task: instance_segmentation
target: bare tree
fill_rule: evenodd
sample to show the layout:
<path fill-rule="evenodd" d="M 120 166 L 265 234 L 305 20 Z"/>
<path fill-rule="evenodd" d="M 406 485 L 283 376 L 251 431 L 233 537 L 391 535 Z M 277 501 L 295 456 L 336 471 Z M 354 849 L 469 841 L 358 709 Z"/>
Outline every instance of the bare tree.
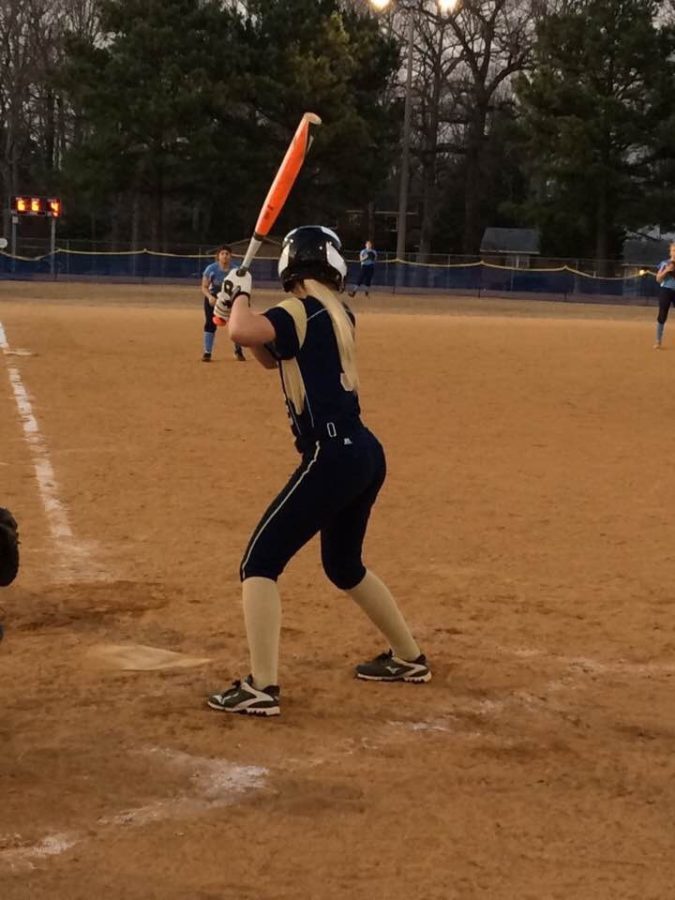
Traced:
<path fill-rule="evenodd" d="M 3 230 L 6 234 L 9 229 L 9 215 L 10 197 L 18 192 L 20 163 L 24 153 L 28 150 L 29 132 L 27 125 L 31 86 L 33 77 L 32 62 L 30 3 L 26 3 L 21 0 L 0 0 L 0 134 L 2 142 L 0 149 L 0 175 L 3 210 Z"/>
<path fill-rule="evenodd" d="M 438 16 L 435 12 L 423 9 L 424 14 L 419 20 L 415 53 L 418 63 L 418 73 L 415 86 L 416 100 L 416 157 L 419 163 L 421 186 L 421 215 L 419 245 L 419 254 L 422 259 L 430 252 L 441 194 L 439 187 L 443 180 L 443 170 L 447 162 L 448 154 L 443 145 L 443 133 L 449 113 L 452 117 L 452 105 L 447 106 L 448 86 L 462 63 L 461 49 L 447 17 Z"/>
<path fill-rule="evenodd" d="M 0 0 L 0 194 L 3 206 L 3 231 L 8 231 L 10 198 L 21 192 L 48 191 L 54 188 L 64 151 L 68 143 L 72 117 L 59 90 L 55 76 L 63 58 L 65 34 L 75 33 L 93 41 L 99 33 L 95 0 Z"/>
<path fill-rule="evenodd" d="M 435 228 L 444 179 L 461 167 L 464 178 L 464 209 L 463 252 L 470 254 L 478 252 L 482 230 L 481 211 L 486 196 L 484 173 L 489 136 L 494 115 L 511 103 L 511 84 L 513 77 L 529 65 L 537 19 L 554 4 L 565 0 L 463 0 L 454 14 L 442 15 L 435 0 L 411 0 L 410 4 L 399 2 L 382 21 L 382 27 L 391 30 L 406 48 L 408 15 L 414 17 L 414 63 L 412 88 L 413 122 L 411 144 L 416 177 L 412 187 L 418 186 L 421 211 L 419 250 L 421 255 L 428 253 Z M 399 93 L 405 92 L 405 72 L 402 67 L 399 82 Z"/>
<path fill-rule="evenodd" d="M 485 154 L 492 116 L 510 100 L 510 87 L 513 77 L 529 65 L 535 34 L 535 23 L 541 11 L 541 0 L 466 0 L 459 14 L 449 21 L 461 49 L 462 65 L 458 68 L 456 80 L 449 85 L 462 134 L 465 187 L 463 252 L 469 254 L 478 253 L 482 234 L 481 207 L 484 200 L 484 178 Z"/>

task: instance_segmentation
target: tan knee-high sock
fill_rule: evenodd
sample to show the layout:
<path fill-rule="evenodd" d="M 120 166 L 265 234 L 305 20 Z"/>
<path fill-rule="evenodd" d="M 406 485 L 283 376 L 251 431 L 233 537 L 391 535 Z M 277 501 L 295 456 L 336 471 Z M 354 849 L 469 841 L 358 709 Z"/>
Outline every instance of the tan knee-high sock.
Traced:
<path fill-rule="evenodd" d="M 276 582 L 268 578 L 251 577 L 244 580 L 242 587 L 243 607 L 251 664 L 251 670 L 254 686 L 259 689 L 278 684 L 278 666 L 281 617 L 281 602 Z"/>
<path fill-rule="evenodd" d="M 384 583 L 372 571 L 367 571 L 362 581 L 348 592 L 372 622 L 387 639 L 395 655 L 405 660 L 415 660 L 420 654 L 420 649 L 413 637 L 392 595 Z"/>

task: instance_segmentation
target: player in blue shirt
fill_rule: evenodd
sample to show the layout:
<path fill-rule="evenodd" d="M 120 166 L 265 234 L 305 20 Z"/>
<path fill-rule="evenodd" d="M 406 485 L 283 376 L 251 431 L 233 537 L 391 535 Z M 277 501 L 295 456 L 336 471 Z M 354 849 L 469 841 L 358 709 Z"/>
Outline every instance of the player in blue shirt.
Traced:
<path fill-rule="evenodd" d="M 431 679 L 430 669 L 387 586 L 362 563 L 362 547 L 371 510 L 386 476 L 385 454 L 378 440 L 361 421 L 354 336 L 354 316 L 333 292 L 343 290 L 346 267 L 338 237 L 328 228 L 309 226 L 293 230 L 284 240 L 278 269 L 284 289 L 293 296 L 260 315 L 250 311 L 251 276 L 230 271 L 223 287 L 231 299 L 221 295 L 216 305 L 215 314 L 229 321 L 230 336 L 248 348 L 264 367 L 278 370 L 296 446 L 302 457 L 300 465 L 261 518 L 250 539 L 241 564 L 244 615 L 250 654 L 251 675 L 208 700 L 210 707 L 226 712 L 268 716 L 279 714 L 278 664 L 281 609 L 277 580 L 292 557 L 316 534 L 320 534 L 323 569 L 332 583 L 349 594 L 385 638 L 392 649 L 355 668 L 358 679 L 422 683 Z M 228 477 L 238 477 L 235 460 Z"/>
<path fill-rule="evenodd" d="M 662 345 L 663 334 L 671 304 L 675 303 L 675 242 L 671 242 L 669 249 L 670 259 L 660 262 L 656 276 L 656 280 L 659 286 L 659 310 L 657 318 L 655 349 L 660 349 Z"/>
<path fill-rule="evenodd" d="M 373 249 L 373 245 L 371 241 L 367 240 L 364 247 L 359 254 L 360 268 L 358 281 L 352 291 L 348 292 L 350 297 L 355 297 L 359 287 L 365 285 L 365 295 L 369 297 L 369 291 L 374 273 L 377 259 L 377 252 Z"/>
<path fill-rule="evenodd" d="M 217 296 L 220 291 L 224 279 L 231 266 L 232 259 L 231 248 L 227 246 L 222 246 L 215 252 L 215 261 L 206 266 L 203 273 L 201 283 L 201 290 L 204 300 L 204 313 L 205 319 L 204 328 L 202 361 L 207 363 L 211 361 L 217 327 L 213 321 L 213 312 Z M 239 345 L 235 344 L 234 357 L 240 361 L 246 361 L 242 349 Z"/>

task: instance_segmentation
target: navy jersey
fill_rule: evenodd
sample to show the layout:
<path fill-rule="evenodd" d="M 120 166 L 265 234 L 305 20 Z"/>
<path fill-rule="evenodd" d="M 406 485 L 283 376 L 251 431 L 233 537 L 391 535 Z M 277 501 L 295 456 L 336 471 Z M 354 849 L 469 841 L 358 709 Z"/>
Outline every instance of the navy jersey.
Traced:
<path fill-rule="evenodd" d="M 341 433 L 360 423 L 360 408 L 356 392 L 346 387 L 337 343 L 330 315 L 325 307 L 315 298 L 309 297 L 302 300 L 296 298 L 284 301 L 264 314 L 273 325 L 276 333 L 275 341 L 266 348 L 279 362 L 282 386 L 296 444 L 300 450 L 306 449 L 332 429 L 338 429 Z M 353 322 L 353 314 L 347 310 Z"/>

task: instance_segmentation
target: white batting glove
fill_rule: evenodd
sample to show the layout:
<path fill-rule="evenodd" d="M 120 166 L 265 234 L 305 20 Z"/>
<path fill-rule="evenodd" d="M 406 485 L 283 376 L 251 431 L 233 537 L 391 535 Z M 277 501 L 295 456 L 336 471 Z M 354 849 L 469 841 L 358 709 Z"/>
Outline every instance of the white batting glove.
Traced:
<path fill-rule="evenodd" d="M 227 293 L 225 293 L 221 290 L 217 297 L 213 310 L 214 316 L 219 318 L 223 322 L 228 322 L 231 313 L 232 301 Z"/>
<path fill-rule="evenodd" d="M 214 314 L 226 322 L 229 318 L 233 302 L 238 296 L 246 296 L 250 300 L 250 295 L 252 287 L 252 278 L 249 272 L 239 276 L 237 268 L 233 268 L 225 277 L 214 308 Z"/>
<path fill-rule="evenodd" d="M 237 269 L 233 268 L 226 276 L 222 286 L 222 291 L 228 294 L 233 302 L 241 293 L 250 297 L 252 287 L 252 277 L 249 271 L 240 276 Z"/>

